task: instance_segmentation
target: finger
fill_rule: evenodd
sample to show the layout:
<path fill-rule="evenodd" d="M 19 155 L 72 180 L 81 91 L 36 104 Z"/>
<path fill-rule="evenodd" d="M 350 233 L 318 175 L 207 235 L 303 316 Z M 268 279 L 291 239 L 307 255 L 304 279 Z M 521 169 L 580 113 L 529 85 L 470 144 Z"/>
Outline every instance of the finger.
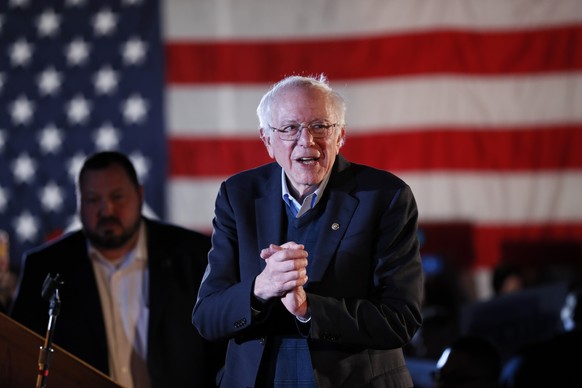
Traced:
<path fill-rule="evenodd" d="M 305 270 L 308 264 L 308 262 L 307 258 L 297 258 L 299 259 L 290 260 L 283 262 L 282 265 L 286 267 L 286 271 L 296 271 Z"/>
<path fill-rule="evenodd" d="M 266 258 L 279 251 L 286 249 L 294 249 L 301 250 L 305 249 L 303 244 L 298 244 L 292 241 L 284 243 L 280 246 L 275 244 L 270 244 L 269 247 L 265 248 L 261 250 L 260 255 L 262 258 Z"/>
<path fill-rule="evenodd" d="M 302 286 L 306 284 L 308 279 L 307 274 L 305 270 L 299 270 L 301 271 L 290 272 L 282 275 L 281 278 L 282 280 L 285 279 L 282 284 L 282 290 L 283 288 L 287 293 L 297 287 Z"/>
<path fill-rule="evenodd" d="M 274 244 L 270 244 L 269 247 L 262 249 L 260 253 L 260 257 L 264 259 L 268 258 L 274 254 L 275 253 L 284 249 L 284 248 L 281 247 Z"/>
<path fill-rule="evenodd" d="M 281 245 L 281 248 L 286 249 L 304 249 L 304 245 L 302 244 L 298 244 L 292 240 Z"/>
<path fill-rule="evenodd" d="M 291 249 L 284 249 L 269 256 L 269 261 L 270 259 L 272 265 L 276 266 L 281 271 L 286 271 L 302 267 L 307 265 L 306 261 L 308 256 L 307 252 L 303 250 Z M 292 262 L 298 260 L 297 264 L 287 262 Z M 286 263 L 280 267 L 279 263 Z"/>

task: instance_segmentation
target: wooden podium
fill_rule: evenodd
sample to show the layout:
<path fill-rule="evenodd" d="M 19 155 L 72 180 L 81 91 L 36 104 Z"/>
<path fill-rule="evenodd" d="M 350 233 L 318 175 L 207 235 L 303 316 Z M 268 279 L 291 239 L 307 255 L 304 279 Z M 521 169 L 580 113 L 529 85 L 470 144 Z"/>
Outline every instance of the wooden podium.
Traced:
<path fill-rule="evenodd" d="M 40 349 L 44 344 L 44 338 L 0 312 L 0 387 L 5 388 L 36 387 Z M 72 387 L 89 388 L 96 387 L 100 388 L 121 387 L 103 373 L 70 353 L 53 344 L 52 358 L 49 365 L 49 373 L 46 379 L 47 388 L 55 387 L 62 388 Z"/>

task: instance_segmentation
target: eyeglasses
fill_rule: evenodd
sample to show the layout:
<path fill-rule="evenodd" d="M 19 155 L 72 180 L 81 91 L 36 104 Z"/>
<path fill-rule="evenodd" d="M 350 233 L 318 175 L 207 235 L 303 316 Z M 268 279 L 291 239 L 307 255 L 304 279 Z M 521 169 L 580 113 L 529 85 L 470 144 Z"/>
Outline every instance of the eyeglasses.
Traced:
<path fill-rule="evenodd" d="M 329 136 L 332 132 L 335 127 L 339 125 L 338 123 L 332 124 L 327 123 L 323 122 L 315 122 L 308 124 L 300 124 L 296 123 L 286 124 L 278 128 L 269 126 L 274 132 L 277 132 L 278 136 L 281 140 L 288 141 L 297 140 L 300 136 L 301 130 L 305 128 L 308 130 L 314 139 L 324 138 Z"/>

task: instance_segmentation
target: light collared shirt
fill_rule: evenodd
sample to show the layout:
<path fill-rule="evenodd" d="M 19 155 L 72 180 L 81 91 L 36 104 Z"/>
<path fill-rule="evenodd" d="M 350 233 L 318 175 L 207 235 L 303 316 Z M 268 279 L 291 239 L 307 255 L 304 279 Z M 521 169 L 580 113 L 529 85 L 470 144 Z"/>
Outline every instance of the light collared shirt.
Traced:
<path fill-rule="evenodd" d="M 298 218 L 302 216 L 306 212 L 311 209 L 318 203 L 321 198 L 329 180 L 331 173 L 331 169 L 315 191 L 311 194 L 305 197 L 301 205 L 291 194 L 287 184 L 286 175 L 284 170 L 282 170 L 282 197 L 284 201 L 294 214 Z"/>
<path fill-rule="evenodd" d="M 148 304 L 149 276 L 145 226 L 142 222 L 136 247 L 124 256 L 114 261 L 107 260 L 92 246 L 88 244 L 89 253 L 96 277 L 106 330 L 110 376 L 114 381 L 128 388 L 149 386 L 149 377 L 147 371 L 147 339 L 149 308 Z"/>
<path fill-rule="evenodd" d="M 329 180 L 331 173 L 331 168 L 330 170 L 319 185 L 317 189 L 311 194 L 305 197 L 301 205 L 291 194 L 288 187 L 285 173 L 282 169 L 282 197 L 284 201 L 291 210 L 297 219 L 314 207 L 318 203 L 321 198 Z M 296 316 L 296 319 L 303 323 L 308 323 L 311 319 L 309 310 L 306 318 Z"/>

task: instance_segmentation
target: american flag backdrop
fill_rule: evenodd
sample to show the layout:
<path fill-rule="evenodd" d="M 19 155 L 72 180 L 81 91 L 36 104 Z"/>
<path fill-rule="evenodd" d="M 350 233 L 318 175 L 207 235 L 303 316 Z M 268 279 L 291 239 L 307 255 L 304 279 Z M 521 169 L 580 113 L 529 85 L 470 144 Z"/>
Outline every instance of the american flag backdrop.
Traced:
<path fill-rule="evenodd" d="M 165 204 L 164 193 L 167 171 L 167 150 L 163 114 L 164 60 L 158 3 L 154 1 L 22 0 L 7 0 L 0 4 L 0 228 L 8 232 L 12 267 L 18 269 L 23 251 L 61 234 L 75 222 L 76 208 L 75 179 L 85 156 L 98 150 L 113 149 L 123 150 L 131 157 L 146 188 L 149 208 L 162 218 Z"/>
<path fill-rule="evenodd" d="M 289 74 L 325 74 L 347 100 L 347 140 L 342 152 L 352 161 L 390 170 L 409 182 L 417 198 L 421 223 L 467 223 L 472 226 L 473 266 L 489 268 L 499 260 L 503 241 L 545 239 L 582 241 L 582 2 L 575 0 L 443 0 L 439 1 L 341 0 L 174 0 L 60 1 L 6 0 L 0 7 L 0 145 L 2 169 L 0 175 L 0 227 L 11 233 L 12 253 L 57 234 L 69 224 L 75 208 L 71 175 L 81 156 L 97 148 L 118 148 L 133 155 L 146 179 L 148 205 L 160 218 L 210 233 L 214 200 L 221 180 L 234 173 L 270 161 L 259 139 L 255 111 L 259 99 L 272 83 Z"/>

